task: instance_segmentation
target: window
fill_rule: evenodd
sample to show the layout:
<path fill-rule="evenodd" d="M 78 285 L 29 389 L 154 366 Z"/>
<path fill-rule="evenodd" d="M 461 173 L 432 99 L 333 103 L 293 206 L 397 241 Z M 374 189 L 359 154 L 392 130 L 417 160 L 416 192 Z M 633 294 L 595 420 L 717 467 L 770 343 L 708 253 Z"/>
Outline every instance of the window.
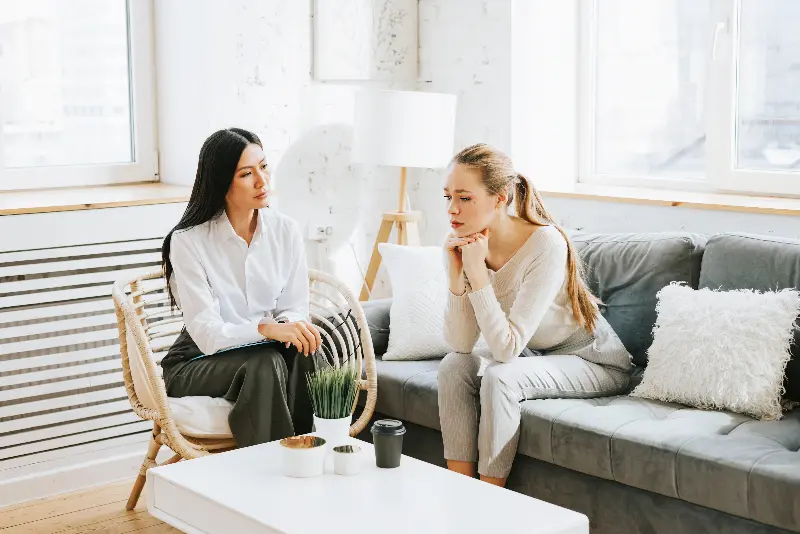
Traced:
<path fill-rule="evenodd" d="M 581 72 L 580 181 L 645 186 L 667 186 L 794 195 L 800 195 L 800 36 L 795 23 L 800 17 L 800 2 L 793 0 L 650 0 L 644 3 L 627 0 L 587 0 L 581 13 L 582 65 Z"/>
<path fill-rule="evenodd" d="M 154 91 L 152 69 L 152 5 L 150 1 L 100 0 L 27 0 L 23 2 L 0 0 L 0 189 L 23 189 L 157 180 Z"/>

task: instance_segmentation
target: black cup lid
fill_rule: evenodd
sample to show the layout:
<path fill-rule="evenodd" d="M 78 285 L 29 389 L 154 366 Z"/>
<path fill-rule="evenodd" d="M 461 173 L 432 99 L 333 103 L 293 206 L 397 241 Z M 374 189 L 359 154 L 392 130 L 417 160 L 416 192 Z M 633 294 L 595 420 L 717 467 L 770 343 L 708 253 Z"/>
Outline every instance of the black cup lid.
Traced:
<path fill-rule="evenodd" d="M 370 431 L 374 434 L 387 435 L 400 435 L 405 434 L 406 430 L 402 422 L 394 419 L 382 419 L 374 422 Z"/>

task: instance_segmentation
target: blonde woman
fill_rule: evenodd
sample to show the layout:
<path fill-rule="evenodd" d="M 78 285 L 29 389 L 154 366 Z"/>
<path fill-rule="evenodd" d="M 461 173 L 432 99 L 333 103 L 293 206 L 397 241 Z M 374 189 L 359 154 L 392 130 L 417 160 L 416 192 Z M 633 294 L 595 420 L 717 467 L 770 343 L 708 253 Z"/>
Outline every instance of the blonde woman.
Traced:
<path fill-rule="evenodd" d="M 632 358 L 599 311 L 596 300 L 583 280 L 579 259 L 567 235 L 547 212 L 536 190 L 524 176 L 516 172 L 509 157 L 485 143 L 467 147 L 453 158 L 444 190 L 452 230 L 445 243 L 449 277 L 449 297 L 445 317 L 445 337 L 453 351 L 444 358 L 438 370 L 440 420 L 448 469 L 470 476 L 480 475 L 480 479 L 504 487 L 517 449 L 522 400 L 550 398 L 585 398 L 616 394 L 628 389 Z M 485 337 L 489 353 L 472 352 L 481 333 Z M 508 213 L 512 203 L 516 208 L 516 216 Z"/>

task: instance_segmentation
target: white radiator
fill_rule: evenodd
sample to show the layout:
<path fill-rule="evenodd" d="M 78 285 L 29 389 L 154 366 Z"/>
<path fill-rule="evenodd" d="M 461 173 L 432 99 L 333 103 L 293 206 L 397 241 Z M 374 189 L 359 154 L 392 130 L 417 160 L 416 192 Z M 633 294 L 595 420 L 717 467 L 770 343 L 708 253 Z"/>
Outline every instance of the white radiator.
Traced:
<path fill-rule="evenodd" d="M 118 336 L 110 286 L 118 278 L 157 268 L 161 261 L 161 238 L 0 253 L 0 479 L 33 464 L 48 463 L 129 443 L 142 444 L 153 424 L 140 420 L 131 410 L 122 381 Z"/>

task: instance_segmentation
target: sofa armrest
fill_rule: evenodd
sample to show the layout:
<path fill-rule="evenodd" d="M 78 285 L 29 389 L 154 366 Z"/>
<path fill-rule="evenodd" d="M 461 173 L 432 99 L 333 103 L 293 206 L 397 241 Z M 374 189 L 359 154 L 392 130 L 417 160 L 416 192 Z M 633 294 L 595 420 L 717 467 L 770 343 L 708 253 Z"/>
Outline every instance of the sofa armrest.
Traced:
<path fill-rule="evenodd" d="M 385 298 L 361 302 L 362 307 L 368 324 L 376 356 L 384 354 L 386 352 L 388 344 L 390 327 L 390 317 L 389 313 L 392 300 L 391 298 Z"/>

